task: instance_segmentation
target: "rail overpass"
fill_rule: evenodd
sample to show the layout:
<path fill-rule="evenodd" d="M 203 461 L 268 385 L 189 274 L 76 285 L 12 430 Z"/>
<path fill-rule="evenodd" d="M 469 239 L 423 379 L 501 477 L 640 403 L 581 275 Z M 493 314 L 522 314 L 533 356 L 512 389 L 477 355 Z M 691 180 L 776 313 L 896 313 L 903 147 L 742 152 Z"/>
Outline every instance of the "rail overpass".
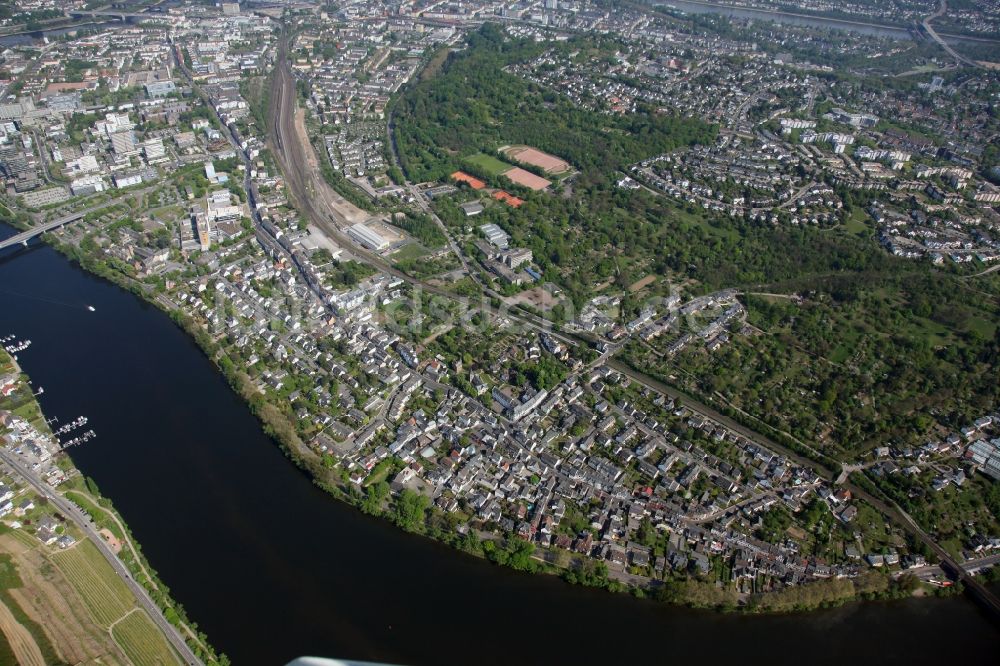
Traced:
<path fill-rule="evenodd" d="M 86 212 L 77 212 L 37 226 L 17 234 L 0 242 L 0 250 L 19 244 L 27 244 L 29 240 L 37 236 L 67 224 L 83 218 Z"/>
<path fill-rule="evenodd" d="M 66 10 L 66 15 L 106 19 L 118 19 L 126 23 L 130 20 L 154 18 L 162 11 L 157 9 L 165 0 L 159 0 L 152 4 L 145 7 L 133 8 L 129 2 L 112 2 L 104 6 L 91 9 Z"/>
<path fill-rule="evenodd" d="M 134 19 L 145 18 L 149 18 L 156 15 L 154 14 L 130 12 L 123 10 L 119 11 L 113 10 L 67 10 L 66 13 L 71 16 L 80 17 L 106 19 L 115 19 L 124 20 L 130 18 Z"/>

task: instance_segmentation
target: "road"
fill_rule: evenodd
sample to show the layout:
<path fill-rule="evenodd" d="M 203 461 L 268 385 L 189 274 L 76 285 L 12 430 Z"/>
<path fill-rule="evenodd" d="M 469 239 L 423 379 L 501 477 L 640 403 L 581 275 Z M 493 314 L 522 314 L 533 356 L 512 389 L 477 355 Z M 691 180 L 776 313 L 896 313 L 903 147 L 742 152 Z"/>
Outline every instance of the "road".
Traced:
<path fill-rule="evenodd" d="M 268 130 L 273 151 L 284 175 L 297 208 L 332 239 L 350 250 L 356 257 L 380 270 L 427 292 L 455 300 L 455 294 L 412 277 L 392 267 L 383 257 L 356 245 L 341 229 L 349 222 L 338 210 L 342 199 L 311 165 L 316 165 L 316 155 L 307 137 L 301 135 L 296 126 L 296 94 L 294 78 L 287 61 L 287 34 L 281 38 L 275 69 Z M 779 452 L 799 464 L 814 471 L 820 478 L 831 482 L 836 474 L 822 464 L 799 454 L 678 391 L 611 358 L 607 358 L 607 364 L 653 390 L 682 400 L 691 410 L 717 422 L 766 448 Z M 928 544 L 949 569 L 954 568 L 954 576 L 962 580 L 979 601 L 1000 613 L 1000 602 L 952 561 L 948 554 L 897 507 L 893 509 L 851 484 L 846 484 L 848 488 L 874 505 L 888 517 Z M 547 332 L 566 343 L 574 345 L 585 341 L 568 337 L 552 330 L 551 323 L 524 313 L 499 312 L 484 302 L 481 307 L 486 312 L 516 320 L 532 328 Z M 452 243 L 452 250 L 460 250 Z"/>
<path fill-rule="evenodd" d="M 294 80 L 287 62 L 287 36 L 281 40 L 275 68 L 275 79 L 271 97 L 270 122 L 269 130 L 274 151 L 296 202 L 305 216 L 345 247 L 351 247 L 354 255 L 382 271 L 397 277 L 428 292 L 452 299 L 457 297 L 452 293 L 414 278 L 392 267 L 382 257 L 356 246 L 340 229 L 335 207 L 325 205 L 325 210 L 315 204 L 330 199 L 321 192 L 332 188 L 321 178 L 317 178 L 316 170 L 309 171 L 304 167 L 310 162 L 305 150 L 312 150 L 312 146 L 295 132 L 294 119 L 296 105 Z M 612 359 L 612 353 L 605 353 L 599 359 L 656 391 L 675 397 L 681 397 L 692 410 L 725 425 L 731 429 L 766 447 L 780 452 L 802 465 L 813 469 L 822 478 L 833 479 L 832 471 L 799 455 L 706 406 L 697 403 L 690 398 Z M 586 344 L 584 340 L 562 334 L 553 330 L 550 323 L 525 313 L 497 312 L 483 303 L 483 309 L 518 321 L 571 345 Z M 445 233 L 453 250 L 460 258 L 471 276 L 475 273 L 464 259 L 460 250 L 437 217 L 433 216 Z M 421 208 L 430 213 L 429 207 L 414 186 L 410 185 L 410 189 Z"/>
<path fill-rule="evenodd" d="M 971 573 L 983 568 L 991 567 L 1000 564 L 1000 553 L 988 556 L 968 560 L 962 563 L 962 568 Z M 938 566 L 932 565 L 899 571 L 898 575 L 911 574 L 923 579 L 932 578 L 937 578 L 945 575 L 943 570 Z"/>
<path fill-rule="evenodd" d="M 936 12 L 925 18 L 922 22 L 922 26 L 929 36 L 935 41 L 953 58 L 960 63 L 973 67 L 980 68 L 979 64 L 958 54 L 954 49 L 943 40 L 934 29 L 931 24 L 932 20 L 945 14 L 947 10 L 947 0 L 940 0 L 939 6 Z"/>
<path fill-rule="evenodd" d="M 348 207 L 359 210 L 340 196 L 323 178 L 318 168 L 309 168 L 318 162 L 312 146 L 296 127 L 296 97 L 295 82 L 287 60 L 287 36 L 281 40 L 275 65 L 268 130 L 270 142 L 297 209 L 331 239 L 343 247 L 349 248 L 352 255 L 382 272 L 396 277 L 425 292 L 453 300 L 468 301 L 445 289 L 415 278 L 395 268 L 382 256 L 357 245 L 343 230 L 355 221 Z M 484 301 L 475 306 L 495 316 L 505 317 L 537 330 L 546 332 L 568 345 L 577 345 L 586 342 L 555 330 L 550 322 L 524 311 L 499 310 Z M 451 241 L 453 250 L 460 249 Z"/>
<path fill-rule="evenodd" d="M 915 520 L 897 505 L 884 502 L 841 476 L 837 480 L 856 497 L 872 505 L 892 523 L 901 527 L 930 548 L 941 561 L 943 570 L 953 579 L 961 581 L 972 596 L 989 611 L 994 619 L 1000 619 L 1000 600 L 953 559 L 951 555 L 917 524 Z M 612 360 L 607 364 L 649 388 L 674 398 L 679 398 L 688 409 L 707 418 L 711 419 L 765 447 L 783 454 L 800 464 L 811 469 L 825 481 L 833 481 L 833 473 L 821 464 L 801 456 L 761 434 L 747 428 L 727 417 L 672 388 L 617 361 Z"/>
<path fill-rule="evenodd" d="M 163 614 L 146 592 L 131 576 L 127 569 L 115 555 L 108 544 L 97 532 L 90 521 L 78 507 L 52 488 L 18 460 L 15 455 L 5 449 L 0 448 L 0 458 L 30 485 L 67 519 L 72 521 L 95 545 L 133 594 L 139 604 L 148 614 L 185 663 L 191 666 L 200 666 L 202 663 L 184 641 L 174 626 L 167 621 Z"/>
<path fill-rule="evenodd" d="M 969 594 L 981 607 L 989 613 L 994 622 L 1000 623 L 1000 599 L 980 582 L 972 576 L 965 564 L 960 564 L 939 544 L 905 511 L 895 502 L 883 500 L 872 495 L 864 489 L 848 481 L 843 486 L 850 490 L 854 497 L 870 504 L 886 517 L 891 524 L 901 527 L 917 539 L 925 543 L 940 561 L 940 568 L 951 579 L 962 583 Z"/>
<path fill-rule="evenodd" d="M 819 185 L 814 181 L 812 181 L 802 187 L 794 194 L 778 206 L 779 209 L 784 209 L 792 205 L 796 202 L 811 189 Z"/>
<path fill-rule="evenodd" d="M 699 402 L 690 396 L 650 376 L 640 372 L 620 361 L 611 358 L 608 365 L 650 389 L 674 399 L 679 399 L 683 405 L 696 414 L 720 424 L 759 445 L 783 455 L 804 467 L 811 469 L 822 479 L 832 481 L 835 475 L 829 468 L 813 460 L 807 458 L 776 442 L 762 434 L 743 425 L 731 418 L 704 404 Z"/>
<path fill-rule="evenodd" d="M 1000 263 L 992 266 L 972 275 L 966 276 L 964 279 L 974 278 L 989 274 L 1000 270 Z"/>
<path fill-rule="evenodd" d="M 23 243 L 26 244 L 28 240 L 42 234 L 68 223 L 81 219 L 85 216 L 86 212 L 78 212 L 31 228 L 2 241 L 0 241 L 0 249 Z"/>

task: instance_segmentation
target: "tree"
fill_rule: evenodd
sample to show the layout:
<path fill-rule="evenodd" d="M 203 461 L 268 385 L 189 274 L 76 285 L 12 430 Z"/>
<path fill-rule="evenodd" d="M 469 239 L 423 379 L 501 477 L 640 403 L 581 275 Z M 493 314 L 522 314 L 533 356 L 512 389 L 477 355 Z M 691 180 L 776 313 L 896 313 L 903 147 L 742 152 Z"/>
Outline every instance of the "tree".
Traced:
<path fill-rule="evenodd" d="M 384 501 L 389 495 L 390 489 L 387 482 L 383 481 L 371 485 L 366 488 L 365 497 L 361 505 L 362 511 L 370 515 L 377 515 L 381 514 Z"/>
<path fill-rule="evenodd" d="M 400 527 L 413 532 L 424 525 L 426 511 L 429 506 L 428 497 L 407 489 L 401 493 L 396 501 L 392 516 L 395 523 Z"/>
<path fill-rule="evenodd" d="M 470 528 L 462 538 L 459 543 L 461 548 L 467 552 L 474 553 L 478 553 L 482 551 L 482 545 L 479 537 L 476 531 Z"/>

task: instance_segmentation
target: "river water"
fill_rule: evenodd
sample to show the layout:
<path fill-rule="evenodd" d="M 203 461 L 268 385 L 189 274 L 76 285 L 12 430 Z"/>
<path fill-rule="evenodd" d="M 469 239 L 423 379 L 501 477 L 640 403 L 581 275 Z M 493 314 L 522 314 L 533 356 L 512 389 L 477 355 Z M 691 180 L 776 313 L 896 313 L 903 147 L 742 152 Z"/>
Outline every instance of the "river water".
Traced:
<path fill-rule="evenodd" d="M 762 20 L 793 25 L 849 31 L 869 36 L 905 40 L 913 39 L 912 34 L 905 28 L 867 23 L 862 16 L 855 22 L 819 16 L 798 15 L 760 9 L 730 6 L 709 2 L 694 2 L 683 0 L 646 0 L 648 4 L 665 6 L 691 14 L 713 13 L 736 18 Z M 972 41 L 956 35 L 943 35 L 948 42 L 953 43 Z"/>
<path fill-rule="evenodd" d="M 97 32 L 123 25 L 119 22 L 94 22 L 84 22 L 65 27 L 21 33 L 13 35 L 0 36 L 0 46 L 5 48 L 15 46 L 29 45 L 45 38 L 54 39 L 69 35 L 74 37 L 81 32 Z"/>
<path fill-rule="evenodd" d="M 15 333 L 34 342 L 19 358 L 35 385 L 46 389 L 39 399 L 46 414 L 66 421 L 85 414 L 99 437 L 70 451 L 75 463 L 114 501 L 161 577 L 214 644 L 237 664 L 279 664 L 303 654 L 415 664 L 669 663 L 688 659 L 782 663 L 952 663 L 999 654 L 1000 634 L 964 597 L 861 604 L 806 614 L 754 617 L 687 610 L 568 585 L 555 578 L 516 574 L 402 531 L 329 498 L 287 461 L 192 341 L 163 314 L 127 292 L 86 273 L 46 246 L 6 250 L 0 258 L 0 336 Z"/>

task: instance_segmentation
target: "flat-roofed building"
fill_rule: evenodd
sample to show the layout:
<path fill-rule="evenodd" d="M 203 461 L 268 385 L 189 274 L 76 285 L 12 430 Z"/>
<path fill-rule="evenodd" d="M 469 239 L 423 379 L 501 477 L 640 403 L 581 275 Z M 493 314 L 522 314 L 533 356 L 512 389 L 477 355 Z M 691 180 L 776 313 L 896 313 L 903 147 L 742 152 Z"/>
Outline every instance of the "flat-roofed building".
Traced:
<path fill-rule="evenodd" d="M 161 98 L 166 97 L 175 92 L 176 88 L 174 82 L 166 79 L 165 81 L 154 81 L 144 84 L 147 95 L 151 98 Z"/>
<path fill-rule="evenodd" d="M 348 230 L 349 236 L 356 242 L 363 246 L 376 251 L 381 251 L 387 248 L 390 244 L 390 242 L 366 225 L 359 223 L 351 226 Z"/>
<path fill-rule="evenodd" d="M 480 230 L 490 243 L 501 249 L 506 249 L 510 240 L 508 234 L 495 224 L 490 223 L 480 226 Z"/>
<path fill-rule="evenodd" d="M 237 218 L 241 213 L 240 207 L 232 204 L 232 194 L 227 190 L 217 190 L 208 195 L 207 206 L 207 216 L 210 221 L 214 221 Z"/>
<path fill-rule="evenodd" d="M 114 185 L 119 189 L 135 185 L 142 183 L 142 175 L 136 172 L 135 173 L 123 174 L 115 174 L 113 177 Z"/>
<path fill-rule="evenodd" d="M 138 153 L 138 148 L 134 133 L 130 131 L 118 132 L 110 135 L 112 148 L 116 155 L 128 155 Z"/>
<path fill-rule="evenodd" d="M 166 155 L 162 139 L 158 138 L 152 138 L 146 140 L 143 144 L 143 151 L 147 160 L 154 160 L 162 158 Z"/>
<path fill-rule="evenodd" d="M 511 250 L 503 255 L 503 260 L 510 268 L 515 269 L 526 263 L 530 263 L 533 258 L 532 252 L 530 249 L 522 248 Z"/>

